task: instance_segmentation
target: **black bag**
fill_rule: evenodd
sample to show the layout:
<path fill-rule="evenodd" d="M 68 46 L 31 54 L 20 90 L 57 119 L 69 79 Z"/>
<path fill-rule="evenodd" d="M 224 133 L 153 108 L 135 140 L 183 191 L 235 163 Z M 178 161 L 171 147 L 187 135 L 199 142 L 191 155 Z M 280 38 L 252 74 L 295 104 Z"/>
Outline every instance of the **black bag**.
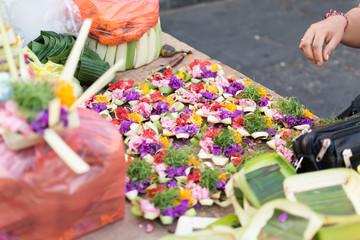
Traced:
<path fill-rule="evenodd" d="M 352 104 L 341 113 L 337 116 L 337 119 L 344 119 L 353 115 L 360 113 L 360 95 L 359 95 L 350 103 Z"/>
<path fill-rule="evenodd" d="M 360 163 L 360 115 L 356 115 L 345 120 L 317 128 L 310 132 L 301 135 L 293 141 L 293 148 L 297 161 L 298 172 L 306 172 L 331 168 L 346 167 L 356 169 Z"/>

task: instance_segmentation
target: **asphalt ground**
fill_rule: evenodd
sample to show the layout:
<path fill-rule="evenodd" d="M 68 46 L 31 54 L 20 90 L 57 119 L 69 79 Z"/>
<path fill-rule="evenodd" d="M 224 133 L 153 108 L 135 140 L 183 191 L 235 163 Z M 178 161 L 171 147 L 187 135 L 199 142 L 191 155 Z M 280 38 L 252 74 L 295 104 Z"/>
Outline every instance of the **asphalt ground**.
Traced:
<path fill-rule="evenodd" d="M 197 4 L 182 8 L 160 10 L 160 16 L 163 31 L 168 33 L 198 50 L 223 63 L 235 69 L 272 90 L 285 97 L 297 97 L 304 106 L 319 117 L 326 118 L 336 115 L 346 108 L 350 103 L 360 92 L 360 50 L 339 45 L 325 65 L 319 67 L 308 60 L 299 48 L 300 40 L 307 29 L 312 23 L 322 20 L 326 12 L 330 9 L 345 12 L 358 5 L 360 1 L 326 0 L 219 0 Z"/>

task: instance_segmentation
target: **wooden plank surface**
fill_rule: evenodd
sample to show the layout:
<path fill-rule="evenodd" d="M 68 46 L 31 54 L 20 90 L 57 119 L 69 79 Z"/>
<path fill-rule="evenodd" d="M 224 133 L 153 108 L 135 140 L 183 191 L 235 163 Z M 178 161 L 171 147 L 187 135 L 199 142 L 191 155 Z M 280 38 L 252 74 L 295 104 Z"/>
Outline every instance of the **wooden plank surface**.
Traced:
<path fill-rule="evenodd" d="M 168 226 L 162 225 L 159 220 L 149 221 L 131 214 L 130 210 L 132 206 L 127 200 L 126 205 L 125 218 L 117 222 L 111 224 L 94 232 L 80 238 L 82 240 L 97 240 L 101 239 L 112 240 L 134 240 L 139 239 L 154 240 L 160 237 L 175 231 L 177 221 Z M 188 51 L 192 51 L 192 57 L 186 56 L 181 63 L 175 67 L 175 69 L 189 64 L 196 59 L 203 61 L 207 60 L 212 63 L 217 63 L 222 66 L 226 76 L 233 76 L 238 78 L 242 77 L 247 78 L 246 76 L 227 66 L 216 60 L 212 59 L 208 56 L 200 52 L 186 44 L 163 32 L 163 44 L 168 44 L 176 48 Z M 117 79 L 130 79 L 135 81 L 144 83 L 146 78 L 153 70 L 157 70 L 162 68 L 161 64 L 169 62 L 173 58 L 166 58 L 160 57 L 155 61 L 140 68 L 117 73 Z M 232 206 L 224 208 L 215 205 L 211 207 L 202 207 L 197 210 L 197 216 L 215 217 L 219 218 L 235 212 L 234 211 Z M 154 231 L 150 233 L 145 233 L 146 225 L 151 223 L 154 227 Z M 275 98 L 280 96 L 268 89 L 267 89 Z M 255 83 L 260 86 L 262 85 Z"/>

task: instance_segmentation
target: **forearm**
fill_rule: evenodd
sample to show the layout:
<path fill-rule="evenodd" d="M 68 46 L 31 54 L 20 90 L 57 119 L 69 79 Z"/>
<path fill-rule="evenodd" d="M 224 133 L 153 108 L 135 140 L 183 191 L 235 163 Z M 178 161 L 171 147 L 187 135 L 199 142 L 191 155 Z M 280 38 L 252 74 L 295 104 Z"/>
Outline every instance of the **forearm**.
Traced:
<path fill-rule="evenodd" d="M 349 25 L 342 38 L 341 43 L 350 47 L 359 48 L 360 48 L 360 4 L 359 7 L 351 9 L 350 11 L 346 13 L 347 18 L 348 16 Z"/>

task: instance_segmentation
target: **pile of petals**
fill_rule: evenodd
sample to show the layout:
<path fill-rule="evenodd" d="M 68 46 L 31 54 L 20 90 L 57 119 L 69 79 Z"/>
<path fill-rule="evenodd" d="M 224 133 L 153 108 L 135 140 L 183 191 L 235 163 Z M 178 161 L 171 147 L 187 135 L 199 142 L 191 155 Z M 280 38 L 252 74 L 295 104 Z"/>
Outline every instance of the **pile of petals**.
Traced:
<path fill-rule="evenodd" d="M 27 136 L 31 134 L 38 134 L 43 135 L 46 128 L 49 128 L 49 103 L 56 98 L 60 99 L 61 105 L 59 121 L 66 127 L 68 124 L 68 109 L 76 99 L 73 92 L 73 87 L 70 82 L 57 80 L 51 81 L 39 80 L 34 78 L 30 79 L 14 79 L 10 77 L 8 73 L 2 72 L 0 74 L 0 129 L 6 133 L 7 132 L 18 133 Z"/>
<path fill-rule="evenodd" d="M 195 209 L 200 206 L 207 206 L 216 203 L 222 206 L 228 205 L 229 201 L 226 196 L 226 184 L 232 175 L 241 169 L 242 164 L 260 151 L 275 151 L 294 164 L 294 158 L 291 148 L 291 140 L 303 131 L 311 129 L 314 123 L 313 115 L 294 98 L 275 99 L 262 87 L 256 86 L 250 79 L 227 77 L 219 64 L 195 60 L 189 66 L 185 66 L 177 70 L 169 68 L 162 72 L 155 73 L 147 77 L 146 82 L 136 84 L 130 80 L 122 80 L 110 85 L 106 91 L 91 98 L 82 106 L 92 109 L 114 123 L 125 138 L 128 162 L 126 195 L 134 204 L 132 212 L 136 215 L 151 219 L 159 217 L 164 224 L 168 224 L 178 217 L 185 214 L 189 215 L 196 214 Z"/>

